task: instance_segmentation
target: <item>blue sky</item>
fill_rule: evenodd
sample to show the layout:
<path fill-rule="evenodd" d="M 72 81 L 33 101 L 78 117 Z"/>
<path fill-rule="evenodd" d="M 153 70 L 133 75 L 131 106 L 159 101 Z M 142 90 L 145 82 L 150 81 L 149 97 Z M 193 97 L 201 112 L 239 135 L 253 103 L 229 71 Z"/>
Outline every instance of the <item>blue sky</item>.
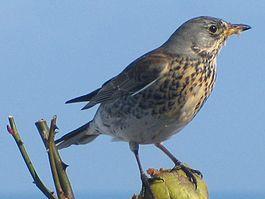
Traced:
<path fill-rule="evenodd" d="M 1 92 L 0 111 L 0 193 L 13 193 L 17 192 L 41 194 L 34 186 L 11 136 L 6 133 L 7 115 L 14 115 L 19 129 L 37 170 L 45 182 L 51 182 L 46 154 L 40 138 L 34 126 L 35 121 L 42 118 L 50 119 L 54 114 L 58 115 L 58 125 L 61 131 L 61 135 L 92 119 L 95 109 L 80 112 L 81 105 L 64 105 L 65 101 L 73 97 L 88 93 L 119 72 L 137 57 L 157 47 L 165 41 L 181 23 L 193 17 L 207 15 L 222 18 L 233 23 L 245 23 L 251 25 L 253 29 L 230 39 L 219 56 L 217 84 L 212 95 L 192 123 L 166 143 L 170 150 L 181 160 L 202 171 L 209 187 L 210 192 L 264 192 L 265 162 L 264 154 L 265 150 L 264 120 L 265 106 L 264 102 L 265 94 L 264 77 L 265 73 L 264 52 L 265 39 L 264 35 L 265 1 L 257 1 L 171 1 L 167 0 L 151 1 L 125 1 L 119 0 L 101 1 L 66 1 L 58 0 L 32 1 L 15 1 L 1 1 L 0 14 L 0 86 Z M 88 145 L 70 148 L 62 151 L 63 158 L 70 166 L 68 170 L 75 192 L 129 192 L 128 196 L 139 190 L 141 185 L 136 163 L 126 142 L 111 143 L 109 137 L 103 136 Z M 174 166 L 163 154 L 152 146 L 142 146 L 140 152 L 144 167 L 169 168 Z"/>

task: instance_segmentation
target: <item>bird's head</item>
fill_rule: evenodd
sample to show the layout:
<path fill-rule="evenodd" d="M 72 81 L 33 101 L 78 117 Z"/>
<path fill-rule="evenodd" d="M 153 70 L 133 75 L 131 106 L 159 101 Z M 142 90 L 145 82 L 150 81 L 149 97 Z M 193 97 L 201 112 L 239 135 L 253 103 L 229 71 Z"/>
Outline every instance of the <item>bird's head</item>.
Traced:
<path fill-rule="evenodd" d="M 218 53 L 221 48 L 229 37 L 235 34 L 238 34 L 242 32 L 251 28 L 250 26 L 242 24 L 232 24 L 220 19 L 211 17 L 202 16 L 200 17 L 194 18 L 186 22 L 180 26 L 163 46 L 167 48 L 173 53 L 193 55 L 194 56 L 204 56 L 215 57 Z"/>

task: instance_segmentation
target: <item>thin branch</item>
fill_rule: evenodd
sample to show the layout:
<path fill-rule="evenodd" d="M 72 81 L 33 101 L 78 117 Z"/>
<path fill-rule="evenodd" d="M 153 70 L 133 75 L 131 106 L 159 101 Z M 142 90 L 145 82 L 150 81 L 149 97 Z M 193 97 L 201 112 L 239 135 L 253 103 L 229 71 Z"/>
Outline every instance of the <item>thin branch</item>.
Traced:
<path fill-rule="evenodd" d="M 42 120 L 37 120 L 39 121 L 35 122 L 35 124 L 42 139 L 44 145 L 47 151 L 48 147 L 48 143 L 49 131 L 50 131 L 46 121 L 44 119 L 40 119 Z"/>
<path fill-rule="evenodd" d="M 57 147 L 54 147 L 54 158 L 56 165 L 58 175 L 61 187 L 63 191 L 65 196 L 68 198 L 74 199 L 75 198 L 73 192 L 69 179 L 66 172 L 66 167 L 69 166 L 65 164 L 62 160 L 57 149 Z M 36 125 L 44 143 L 44 145 L 48 147 L 48 137 L 50 129 L 49 128 L 46 121 L 44 120 L 40 120 L 35 123 L 35 125 Z M 47 136 L 47 140 L 46 138 Z"/>
<path fill-rule="evenodd" d="M 75 198 L 73 192 L 70 182 L 70 181 L 66 173 L 66 169 L 68 165 L 65 164 L 61 159 L 58 151 L 56 147 L 54 145 L 54 155 L 56 163 L 56 165 L 59 177 L 60 183 L 64 192 L 65 196 L 68 198 L 74 199 Z"/>
<path fill-rule="evenodd" d="M 56 198 L 53 192 L 48 189 L 42 182 L 36 172 L 34 166 L 31 161 L 20 136 L 16 126 L 15 123 L 13 116 L 9 116 L 9 121 L 10 125 L 11 126 L 7 125 L 7 129 L 8 131 L 13 137 L 18 147 L 26 165 L 34 181 L 34 183 L 47 198 L 52 199 L 56 199 Z"/>
<path fill-rule="evenodd" d="M 57 195 L 59 199 L 63 199 L 65 198 L 63 190 L 61 186 L 57 169 L 56 165 L 55 156 L 54 158 L 55 151 L 54 153 L 55 149 L 54 139 L 56 127 L 56 117 L 55 115 L 51 121 L 50 129 L 49 133 L 48 142 L 48 153 L 50 165 L 54 182 L 56 189 Z"/>

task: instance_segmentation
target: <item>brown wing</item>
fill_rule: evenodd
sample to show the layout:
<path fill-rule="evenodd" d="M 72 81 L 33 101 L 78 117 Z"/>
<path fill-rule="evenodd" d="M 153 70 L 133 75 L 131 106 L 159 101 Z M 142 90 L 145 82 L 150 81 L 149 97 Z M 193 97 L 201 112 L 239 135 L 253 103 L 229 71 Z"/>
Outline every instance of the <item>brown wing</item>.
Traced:
<path fill-rule="evenodd" d="M 168 71 L 169 67 L 172 62 L 172 58 L 162 53 L 154 51 L 143 56 L 136 60 L 132 63 L 123 71 L 117 76 L 105 83 L 98 91 L 89 101 L 89 102 L 83 109 L 89 108 L 99 103 L 101 103 L 114 100 L 122 96 L 129 95 L 133 95 L 143 90 L 159 79 L 162 75 Z"/>

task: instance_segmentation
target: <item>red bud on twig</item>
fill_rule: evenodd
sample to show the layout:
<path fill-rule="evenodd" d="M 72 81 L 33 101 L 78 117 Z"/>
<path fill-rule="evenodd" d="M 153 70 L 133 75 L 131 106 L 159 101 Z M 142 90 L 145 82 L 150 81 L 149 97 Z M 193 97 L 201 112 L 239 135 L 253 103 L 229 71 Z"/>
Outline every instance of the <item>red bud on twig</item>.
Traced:
<path fill-rule="evenodd" d="M 15 136 L 15 133 L 13 129 L 8 125 L 7 126 L 7 131 L 13 136 Z"/>

